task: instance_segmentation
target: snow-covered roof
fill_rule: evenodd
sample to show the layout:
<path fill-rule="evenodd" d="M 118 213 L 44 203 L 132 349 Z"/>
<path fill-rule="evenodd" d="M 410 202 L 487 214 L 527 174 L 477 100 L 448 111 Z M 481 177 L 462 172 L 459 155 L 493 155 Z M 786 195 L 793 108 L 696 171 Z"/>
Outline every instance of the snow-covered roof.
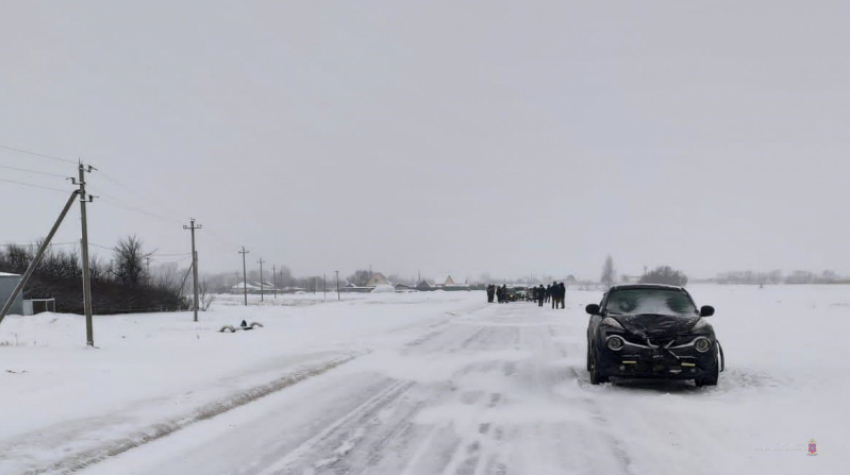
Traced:
<path fill-rule="evenodd" d="M 439 273 L 434 280 L 434 284 L 438 286 L 445 285 L 449 286 L 464 285 L 467 279 L 460 275 L 448 273 Z"/>

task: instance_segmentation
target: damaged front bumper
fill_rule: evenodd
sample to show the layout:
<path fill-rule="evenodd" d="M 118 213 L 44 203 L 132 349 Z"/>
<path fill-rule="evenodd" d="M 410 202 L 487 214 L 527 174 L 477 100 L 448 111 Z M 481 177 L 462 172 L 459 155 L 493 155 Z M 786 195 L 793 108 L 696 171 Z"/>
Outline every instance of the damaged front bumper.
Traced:
<path fill-rule="evenodd" d="M 624 340 L 624 344 L 619 351 L 610 350 L 607 346 L 607 340 L 615 336 L 610 334 L 600 342 L 597 357 L 597 364 L 601 373 L 607 376 L 629 378 L 695 379 L 710 375 L 720 370 L 719 366 L 719 343 L 712 339 L 712 346 L 707 352 L 701 353 L 694 348 L 694 341 L 698 336 L 674 339 L 657 343 L 649 341 L 639 343 L 625 339 L 621 334 L 616 336 Z"/>

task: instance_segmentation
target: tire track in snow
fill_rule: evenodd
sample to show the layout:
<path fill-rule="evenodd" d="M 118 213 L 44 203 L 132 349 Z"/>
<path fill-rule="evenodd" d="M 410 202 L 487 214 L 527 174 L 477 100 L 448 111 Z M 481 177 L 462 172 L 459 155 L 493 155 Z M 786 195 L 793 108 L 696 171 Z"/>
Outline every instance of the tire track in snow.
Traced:
<path fill-rule="evenodd" d="M 310 378 L 323 374 L 360 356 L 356 354 L 340 357 L 320 365 L 305 368 L 265 384 L 257 386 L 221 401 L 206 404 L 189 415 L 171 419 L 152 425 L 147 428 L 133 433 L 119 440 L 108 442 L 94 448 L 69 456 L 45 466 L 37 467 L 24 472 L 24 475 L 38 475 L 48 473 L 70 473 L 78 471 L 103 460 L 123 453 L 174 433 L 198 422 L 203 421 L 250 403 Z"/>

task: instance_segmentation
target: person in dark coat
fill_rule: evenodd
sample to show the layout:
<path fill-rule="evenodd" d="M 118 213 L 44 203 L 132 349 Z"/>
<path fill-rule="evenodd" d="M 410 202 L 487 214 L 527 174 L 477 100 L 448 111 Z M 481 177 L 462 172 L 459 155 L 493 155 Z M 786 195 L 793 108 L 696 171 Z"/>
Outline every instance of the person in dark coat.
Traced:
<path fill-rule="evenodd" d="M 501 287 L 502 301 L 502 303 L 507 303 L 508 301 L 508 296 L 506 284 Z"/>
<path fill-rule="evenodd" d="M 542 284 L 538 285 L 540 286 L 533 289 L 535 290 L 536 300 L 538 301 L 538 305 L 539 307 L 543 307 L 544 302 L 546 293 L 546 289 L 544 288 Z"/>
<path fill-rule="evenodd" d="M 548 284 L 545 290 L 545 298 L 544 302 L 548 303 L 552 296 L 552 286 Z"/>
<path fill-rule="evenodd" d="M 559 284 L 559 299 L 560 307 L 561 309 L 565 309 L 565 300 L 566 290 L 565 283 L 563 282 Z"/>
<path fill-rule="evenodd" d="M 486 291 L 487 295 L 488 303 L 493 303 L 494 301 L 495 292 L 495 288 L 493 284 L 491 284 L 487 286 Z"/>
<path fill-rule="evenodd" d="M 558 298 L 558 291 L 559 287 L 557 282 L 553 282 L 550 292 L 551 296 L 552 309 L 555 309 L 557 304 Z"/>

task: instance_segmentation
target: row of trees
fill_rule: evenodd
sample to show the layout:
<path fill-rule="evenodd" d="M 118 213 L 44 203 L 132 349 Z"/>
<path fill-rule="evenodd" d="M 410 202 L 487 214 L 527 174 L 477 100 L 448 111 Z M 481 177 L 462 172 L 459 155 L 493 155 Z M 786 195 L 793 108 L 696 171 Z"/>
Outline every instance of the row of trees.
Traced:
<path fill-rule="evenodd" d="M 795 271 L 785 276 L 781 270 L 774 270 L 769 272 L 743 271 L 726 272 L 717 275 L 714 281 L 721 284 L 769 285 L 786 284 L 792 285 L 799 284 L 850 284 L 850 277 L 843 277 L 832 271 L 827 270 L 817 273 L 806 271 Z M 646 272 L 639 278 L 638 283 L 652 283 L 683 286 L 687 284 L 688 278 L 683 272 L 675 270 L 668 266 L 661 266 L 651 271 Z M 606 258 L 603 268 L 601 283 L 607 286 L 613 285 L 616 281 L 616 275 L 612 257 L 610 255 Z"/>
<path fill-rule="evenodd" d="M 183 278 L 175 273 L 152 276 L 145 264 L 146 254 L 139 239 L 133 236 L 120 241 L 115 245 L 111 261 L 93 259 L 90 263 L 93 313 L 98 314 L 187 310 L 191 303 L 185 297 L 182 289 L 184 282 Z M 82 261 L 76 252 L 49 248 L 24 289 L 24 298 L 55 298 L 57 312 L 83 313 L 82 276 Z M 0 251 L 0 272 L 23 274 L 33 260 L 39 245 L 34 244 L 29 246 L 10 245 Z"/>
<path fill-rule="evenodd" d="M 786 276 L 780 269 L 768 272 L 742 271 L 727 272 L 716 275 L 715 282 L 722 284 L 768 285 L 787 284 L 845 284 L 850 283 L 850 278 L 840 276 L 833 271 L 823 271 L 819 274 L 807 271 L 795 271 Z"/>
<path fill-rule="evenodd" d="M 661 284 L 679 286 L 685 286 L 688 281 L 687 276 L 681 271 L 675 270 L 668 266 L 660 266 L 655 269 L 644 273 L 638 280 L 638 283 L 657 284 Z M 606 258 L 603 268 L 601 279 L 602 284 L 609 287 L 616 283 L 616 272 L 612 256 L 608 255 Z"/>

